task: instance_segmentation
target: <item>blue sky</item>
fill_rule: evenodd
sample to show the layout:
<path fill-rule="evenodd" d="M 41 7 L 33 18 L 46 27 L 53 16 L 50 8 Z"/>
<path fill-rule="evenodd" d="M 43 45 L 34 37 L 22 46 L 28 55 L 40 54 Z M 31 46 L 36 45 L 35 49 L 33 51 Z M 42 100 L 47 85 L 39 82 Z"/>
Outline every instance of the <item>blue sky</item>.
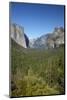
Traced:
<path fill-rule="evenodd" d="M 29 38 L 30 39 L 36 38 L 41 36 L 41 35 L 53 32 L 53 31 L 55 27 L 64 27 L 64 6 L 62 5 L 50 5 L 46 4 L 48 5 L 44 4 L 30 4 L 20 3 L 12 2 L 11 5 L 10 13 L 10 17 L 11 23 L 15 23 L 24 27 L 24 30 L 26 34 Z"/>

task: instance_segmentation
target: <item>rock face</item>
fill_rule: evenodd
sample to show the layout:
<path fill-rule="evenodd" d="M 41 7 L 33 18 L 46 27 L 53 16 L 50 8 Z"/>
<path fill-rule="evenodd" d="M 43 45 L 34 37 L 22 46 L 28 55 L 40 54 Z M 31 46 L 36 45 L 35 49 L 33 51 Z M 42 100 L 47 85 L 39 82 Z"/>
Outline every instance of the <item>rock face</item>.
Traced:
<path fill-rule="evenodd" d="M 29 44 L 29 40 L 25 33 L 24 32 L 24 28 L 16 24 L 11 24 L 10 27 L 10 33 L 11 37 L 14 41 L 20 45 L 25 48 L 27 48 Z"/>
<path fill-rule="evenodd" d="M 54 47 L 59 47 L 59 46 L 64 44 L 64 30 L 61 26 L 60 28 L 55 28 L 52 34 L 51 33 L 51 37 L 47 38 L 47 43 L 48 47 L 49 47 L 52 48 L 50 47 L 56 48 Z"/>
<path fill-rule="evenodd" d="M 42 36 L 34 40 L 31 40 L 30 43 L 30 47 L 33 48 L 53 48 L 58 47 L 63 44 L 64 44 L 64 30 L 61 26 L 60 28 L 55 28 L 53 32 Z"/>

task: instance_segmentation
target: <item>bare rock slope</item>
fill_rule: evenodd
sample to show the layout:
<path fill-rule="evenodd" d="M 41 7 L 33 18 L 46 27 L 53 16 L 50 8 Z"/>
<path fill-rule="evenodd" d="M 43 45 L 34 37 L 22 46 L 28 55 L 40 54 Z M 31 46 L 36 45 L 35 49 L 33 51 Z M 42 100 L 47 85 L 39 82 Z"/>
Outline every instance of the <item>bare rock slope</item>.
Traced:
<path fill-rule="evenodd" d="M 11 24 L 10 27 L 10 35 L 13 40 L 20 45 L 25 48 L 27 48 L 29 43 L 29 39 L 28 38 L 24 32 L 24 28 L 16 24 Z"/>

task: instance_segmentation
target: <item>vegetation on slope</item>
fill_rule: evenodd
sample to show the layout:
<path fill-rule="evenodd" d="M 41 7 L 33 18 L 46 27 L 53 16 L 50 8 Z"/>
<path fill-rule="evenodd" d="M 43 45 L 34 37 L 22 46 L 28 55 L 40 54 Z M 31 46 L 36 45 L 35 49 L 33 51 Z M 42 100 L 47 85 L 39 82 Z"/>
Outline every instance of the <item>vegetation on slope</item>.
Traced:
<path fill-rule="evenodd" d="M 28 48 L 28 49 L 23 48 L 17 44 L 12 40 L 11 41 L 11 97 L 25 96 L 29 96 L 46 95 L 51 95 L 60 94 L 64 94 L 64 47 L 62 46 L 58 48 L 46 50 L 42 49 L 32 49 Z"/>

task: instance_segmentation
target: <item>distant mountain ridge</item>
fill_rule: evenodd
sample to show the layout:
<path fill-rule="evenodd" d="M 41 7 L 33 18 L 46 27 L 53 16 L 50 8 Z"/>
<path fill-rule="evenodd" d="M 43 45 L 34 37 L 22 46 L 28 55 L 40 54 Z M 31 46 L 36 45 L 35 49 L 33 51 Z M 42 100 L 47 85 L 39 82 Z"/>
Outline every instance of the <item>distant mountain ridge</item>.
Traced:
<path fill-rule="evenodd" d="M 29 48 L 27 47 L 32 48 L 45 48 L 45 49 L 58 47 L 63 44 L 64 44 L 64 28 L 63 27 L 55 28 L 53 32 L 52 33 L 48 33 L 45 35 L 43 35 L 35 39 L 29 40 L 29 39 L 25 33 L 24 31 L 24 27 L 22 27 L 16 24 L 11 24 L 10 27 L 10 37 L 17 43 L 21 46 L 25 48 Z"/>
<path fill-rule="evenodd" d="M 38 38 L 33 41 L 32 39 L 30 42 L 30 47 L 33 48 L 53 48 L 58 47 L 63 44 L 64 44 L 64 31 L 63 27 L 58 27 L 60 28 L 55 28 L 53 32 L 51 33 L 45 34 L 47 35 L 42 35 L 42 36 Z"/>

